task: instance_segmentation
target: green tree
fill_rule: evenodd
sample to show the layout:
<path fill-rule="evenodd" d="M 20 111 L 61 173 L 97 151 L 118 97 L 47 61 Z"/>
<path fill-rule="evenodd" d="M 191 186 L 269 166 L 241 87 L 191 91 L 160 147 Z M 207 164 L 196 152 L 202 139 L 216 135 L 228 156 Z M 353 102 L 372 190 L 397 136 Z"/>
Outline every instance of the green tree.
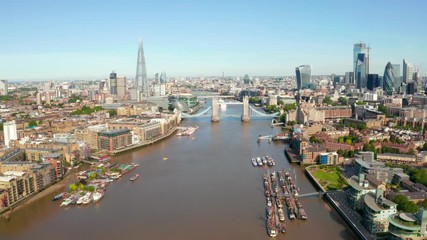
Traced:
<path fill-rule="evenodd" d="M 3 126 L 4 127 L 3 123 L 0 123 L 0 131 L 3 131 L 4 130 Z"/>
<path fill-rule="evenodd" d="M 397 209 L 400 211 L 411 213 L 414 213 L 418 211 L 418 206 L 414 203 L 410 201 L 409 200 L 405 195 L 399 194 L 393 198 L 393 203 L 394 201 L 397 205 L 398 203 Z"/>
<path fill-rule="evenodd" d="M 339 137 L 338 139 L 338 143 L 344 143 L 344 137 Z"/>
<path fill-rule="evenodd" d="M 350 139 L 346 139 L 346 143 L 350 145 L 352 144 L 352 139 L 348 138 Z"/>
<path fill-rule="evenodd" d="M 387 107 L 383 105 L 379 105 L 378 107 L 378 111 L 383 113 L 386 114 L 387 114 Z"/>
<path fill-rule="evenodd" d="M 414 149 L 410 148 L 412 149 L 409 149 L 408 154 L 411 155 L 415 155 L 415 153 Z"/>
<path fill-rule="evenodd" d="M 297 107 L 295 103 L 291 103 L 293 104 L 285 104 L 283 108 L 284 111 L 288 111 L 295 110 Z"/>
<path fill-rule="evenodd" d="M 348 99 L 345 97 L 339 97 L 338 100 L 339 105 L 348 105 Z"/>
<path fill-rule="evenodd" d="M 332 100 L 330 96 L 325 96 L 325 97 L 322 102 L 323 102 L 323 104 L 327 105 L 331 105 L 332 104 Z"/>
<path fill-rule="evenodd" d="M 427 197 L 422 203 L 422 207 L 425 209 L 427 209 Z"/>
<path fill-rule="evenodd" d="M 72 95 L 71 95 L 68 101 L 68 103 L 77 103 L 75 102 L 80 101 L 82 100 L 80 96 L 74 94 Z"/>
<path fill-rule="evenodd" d="M 31 127 L 37 126 L 38 125 L 36 121 L 34 120 L 32 120 L 28 122 L 28 125 Z"/>
<path fill-rule="evenodd" d="M 69 192 L 73 192 L 77 190 L 77 188 L 76 184 L 70 184 L 69 187 Z"/>
<path fill-rule="evenodd" d="M 284 113 L 279 117 L 279 121 L 283 123 L 286 123 L 286 113 Z"/>
<path fill-rule="evenodd" d="M 117 111 L 114 109 L 110 110 L 108 112 L 111 118 L 112 117 L 117 115 Z"/>

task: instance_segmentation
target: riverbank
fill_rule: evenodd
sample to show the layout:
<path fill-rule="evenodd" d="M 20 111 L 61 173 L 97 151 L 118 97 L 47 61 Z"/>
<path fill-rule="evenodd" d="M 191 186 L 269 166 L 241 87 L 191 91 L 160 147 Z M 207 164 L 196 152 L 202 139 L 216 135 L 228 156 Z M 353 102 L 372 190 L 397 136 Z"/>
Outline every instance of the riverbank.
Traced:
<path fill-rule="evenodd" d="M 166 138 L 170 136 L 174 133 L 175 133 L 178 128 L 178 126 L 174 126 L 173 128 L 169 130 L 166 134 L 162 135 L 159 137 L 151 140 L 145 141 L 141 143 L 136 144 L 120 149 L 111 151 L 111 152 L 113 155 L 125 152 L 129 150 L 131 150 L 145 146 L 150 145 Z"/>
<path fill-rule="evenodd" d="M 7 219 L 11 218 L 13 212 L 19 210 L 24 207 L 44 197 L 52 194 L 61 192 L 67 184 L 66 185 L 66 180 L 71 179 L 69 178 L 73 175 L 69 174 L 74 170 L 70 170 L 65 177 L 65 178 L 56 183 L 53 184 L 41 191 L 33 194 L 34 195 L 30 196 L 13 206 L 9 209 L 4 211 L 5 212 L 0 213 L 0 217 Z"/>
<path fill-rule="evenodd" d="M 306 171 L 319 188 L 320 188 L 324 191 L 333 190 L 341 190 L 345 189 L 348 185 L 347 180 L 343 176 L 339 168 L 335 166 L 325 165 L 313 165 L 305 168 Z"/>

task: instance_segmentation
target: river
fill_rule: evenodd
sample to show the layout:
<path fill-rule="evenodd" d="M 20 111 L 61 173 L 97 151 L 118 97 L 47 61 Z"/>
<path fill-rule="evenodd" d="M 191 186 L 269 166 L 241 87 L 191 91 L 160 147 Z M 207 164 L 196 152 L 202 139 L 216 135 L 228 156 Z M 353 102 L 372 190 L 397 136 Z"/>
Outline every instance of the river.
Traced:
<path fill-rule="evenodd" d="M 298 165 L 290 165 L 284 154 L 284 145 L 280 143 L 257 142 L 257 136 L 275 134 L 281 130 L 277 127 L 271 129 L 267 120 L 253 120 L 248 123 L 241 123 L 239 118 L 223 118 L 217 123 L 211 123 L 207 117 L 183 121 L 183 125 L 196 125 L 200 127 L 192 137 L 172 136 L 158 143 L 115 156 L 112 161 L 123 163 L 137 162 L 141 165 L 121 179 L 110 184 L 104 198 L 97 203 L 79 207 L 61 208 L 60 203 L 51 201 L 54 194 L 41 198 L 13 212 L 10 221 L 0 220 L 0 239 L 156 239 L 166 240 L 171 239 L 225 239 L 270 239 L 267 234 L 265 224 L 265 209 L 266 203 L 263 191 L 262 176 L 266 169 L 253 167 L 250 160 L 253 156 L 271 155 L 276 161 L 276 166 L 272 169 L 287 168 L 296 168 L 297 184 L 303 193 L 314 192 L 314 188 Z M 308 221 L 286 219 L 287 233 L 278 235 L 277 239 L 357 239 L 340 215 L 325 201 L 317 197 L 300 199 L 308 215 Z M 133 173 L 139 173 L 140 177 L 134 183 L 128 180 Z M 226 111 L 237 111 L 241 106 L 232 106 Z M 69 183 L 75 179 L 66 179 Z"/>

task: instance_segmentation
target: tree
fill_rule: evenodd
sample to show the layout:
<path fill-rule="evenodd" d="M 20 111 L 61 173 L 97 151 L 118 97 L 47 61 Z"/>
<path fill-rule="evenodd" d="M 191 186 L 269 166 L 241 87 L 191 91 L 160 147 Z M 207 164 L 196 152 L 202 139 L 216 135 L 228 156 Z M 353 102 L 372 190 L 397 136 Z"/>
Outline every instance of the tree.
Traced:
<path fill-rule="evenodd" d="M 338 148 L 337 153 L 338 155 L 343 156 L 345 152 L 343 151 L 345 150 L 339 149 Z"/>
<path fill-rule="evenodd" d="M 344 141 L 344 137 L 339 137 L 338 139 L 338 143 L 343 143 Z"/>
<path fill-rule="evenodd" d="M 415 153 L 414 149 L 410 148 L 412 149 L 409 149 L 408 154 L 411 155 L 415 155 Z"/>
<path fill-rule="evenodd" d="M 288 111 L 295 110 L 297 107 L 295 103 L 291 103 L 293 104 L 285 104 L 283 108 L 284 111 Z"/>
<path fill-rule="evenodd" d="M 284 113 L 279 117 L 279 121 L 283 123 L 286 123 L 286 113 Z"/>
<path fill-rule="evenodd" d="M 383 105 L 379 105 L 378 107 L 378 111 L 383 113 L 386 114 L 387 114 L 387 107 Z"/>
<path fill-rule="evenodd" d="M 339 105 L 348 105 L 348 99 L 345 97 L 339 97 L 338 100 Z"/>
<path fill-rule="evenodd" d="M 427 197 L 422 203 L 422 207 L 425 209 L 427 209 Z"/>
<path fill-rule="evenodd" d="M 346 143 L 349 145 L 353 144 L 352 143 L 352 139 L 350 138 L 348 139 L 346 139 Z"/>
<path fill-rule="evenodd" d="M 112 117 L 117 115 L 117 111 L 114 109 L 110 110 L 108 112 L 111 118 Z"/>
<path fill-rule="evenodd" d="M 69 97 L 68 103 L 77 103 L 75 102 L 80 101 L 82 100 L 80 96 L 74 94 L 72 95 L 71 95 L 70 99 Z"/>
<path fill-rule="evenodd" d="M 327 105 L 331 105 L 332 103 L 331 97 L 329 96 L 325 96 L 325 97 L 322 102 L 323 102 L 323 104 Z"/>
<path fill-rule="evenodd" d="M 70 184 L 69 187 L 69 192 L 73 192 L 77 190 L 77 188 L 76 184 Z"/>
<path fill-rule="evenodd" d="M 36 121 L 34 120 L 32 120 L 28 122 L 28 125 L 31 127 L 37 126 L 38 125 Z"/>
<path fill-rule="evenodd" d="M 4 127 L 3 123 L 0 123 L 0 131 L 3 131 L 3 125 Z"/>
<path fill-rule="evenodd" d="M 414 203 L 410 201 L 409 200 L 405 195 L 399 194 L 393 198 L 393 203 L 394 201 L 397 205 L 398 203 L 397 209 L 400 211 L 411 213 L 414 213 L 418 211 L 418 206 Z"/>

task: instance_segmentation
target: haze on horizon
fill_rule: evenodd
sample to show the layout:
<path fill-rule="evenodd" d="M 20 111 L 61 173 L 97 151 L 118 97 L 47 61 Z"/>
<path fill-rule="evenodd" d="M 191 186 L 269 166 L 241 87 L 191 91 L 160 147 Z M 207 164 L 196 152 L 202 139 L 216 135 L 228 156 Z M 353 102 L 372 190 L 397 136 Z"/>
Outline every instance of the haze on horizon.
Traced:
<path fill-rule="evenodd" d="M 31 1 L 18 0 L 3 2 L 0 23 L 3 36 L 0 40 L 0 79 L 17 80 L 62 80 L 106 78 L 113 69 L 120 75 L 135 77 L 138 39 L 143 38 L 148 77 L 152 78 L 156 72 L 165 71 L 168 76 L 220 76 L 223 72 L 228 76 L 242 76 L 246 74 L 253 76 L 286 76 L 295 74 L 295 67 L 304 64 L 312 64 L 314 75 L 341 74 L 352 70 L 353 44 L 362 40 L 371 46 L 370 59 L 370 72 L 382 75 L 388 61 L 402 65 L 402 59 L 407 59 L 416 69 L 420 67 L 421 76 L 427 73 L 427 63 L 422 64 L 427 54 L 427 49 L 424 45 L 427 40 L 424 16 L 427 2 L 422 0 L 403 1 L 399 0 L 360 0 L 356 3 L 349 1 L 250 1 L 237 0 L 225 1 L 125 1 L 55 1 L 51 0 Z"/>

